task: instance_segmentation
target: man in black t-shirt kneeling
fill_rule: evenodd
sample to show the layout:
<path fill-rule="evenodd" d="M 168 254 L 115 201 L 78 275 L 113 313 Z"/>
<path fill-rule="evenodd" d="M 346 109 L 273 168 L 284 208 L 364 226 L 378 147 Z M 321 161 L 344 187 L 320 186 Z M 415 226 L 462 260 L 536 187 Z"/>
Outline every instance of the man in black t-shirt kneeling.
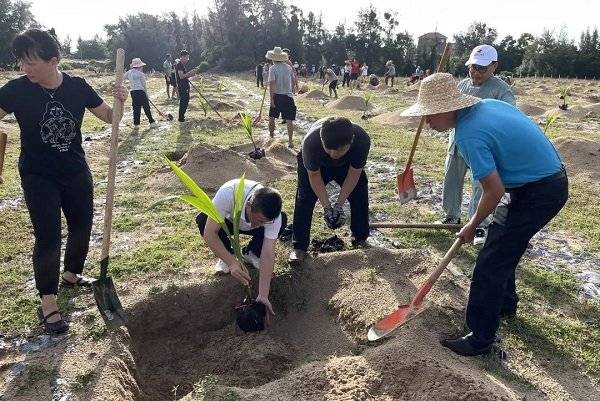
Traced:
<path fill-rule="evenodd" d="M 318 199 L 324 209 L 324 219 L 327 226 L 332 229 L 338 228 L 344 224 L 345 218 L 342 206 L 347 199 L 350 203 L 351 215 L 350 227 L 354 245 L 364 244 L 369 235 L 368 198 L 368 181 L 364 169 L 370 149 L 370 137 L 361 127 L 342 117 L 328 117 L 315 122 L 303 139 L 301 150 L 297 156 L 298 168 L 298 183 L 293 220 L 293 249 L 288 262 L 298 264 L 303 262 L 309 245 L 312 217 L 315 204 Z M 332 206 L 325 185 L 333 180 L 342 186 L 337 200 Z"/>

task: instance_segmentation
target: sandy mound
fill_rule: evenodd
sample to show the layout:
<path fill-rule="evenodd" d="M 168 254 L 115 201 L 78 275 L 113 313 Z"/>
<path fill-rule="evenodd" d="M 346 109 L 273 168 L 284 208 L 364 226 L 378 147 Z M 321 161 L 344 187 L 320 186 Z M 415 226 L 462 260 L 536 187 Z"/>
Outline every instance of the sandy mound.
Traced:
<path fill-rule="evenodd" d="M 303 94 L 308 92 L 310 88 L 308 84 L 302 84 L 298 91 L 299 94 Z"/>
<path fill-rule="evenodd" d="M 240 177 L 242 173 L 246 172 L 246 178 L 264 183 L 270 182 L 283 177 L 295 171 L 295 165 L 289 165 L 268 154 L 264 158 L 257 160 L 251 159 L 247 153 L 254 149 L 251 144 L 241 145 L 231 149 L 227 149 L 205 144 L 193 145 L 189 150 L 180 160 L 183 170 L 188 174 L 204 189 L 209 193 L 214 193 L 225 182 L 231 179 Z M 179 182 L 169 169 L 163 168 L 151 176 L 148 185 L 169 192 L 182 187 Z"/>
<path fill-rule="evenodd" d="M 273 141 L 272 143 L 267 145 L 265 149 L 267 157 L 272 157 L 282 162 L 295 167 L 297 164 L 297 160 L 296 158 L 297 154 L 294 150 L 289 148 L 286 142 L 282 141 Z"/>
<path fill-rule="evenodd" d="M 600 179 L 600 143 L 585 139 L 573 138 L 560 138 L 555 141 L 555 145 L 559 152 L 563 161 L 566 165 L 568 173 L 590 181 L 597 184 Z"/>
<path fill-rule="evenodd" d="M 392 252 L 379 248 L 327 254 L 320 257 L 288 276 L 277 276 L 273 282 L 271 299 L 278 313 L 269 329 L 261 334 L 241 334 L 236 332 L 233 322 L 233 305 L 242 298 L 242 288 L 229 277 L 209 283 L 166 291 L 143 300 L 129 310 L 129 338 L 121 344 L 112 363 L 108 363 L 101 374 L 115 376 L 110 386 L 121 387 L 117 399 L 110 388 L 103 388 L 103 400 L 172 400 L 172 388 L 177 385 L 179 395 L 190 393 L 194 384 L 210 376 L 213 384 L 202 389 L 204 399 L 217 400 L 350 400 L 514 400 L 516 395 L 480 369 L 476 360 L 455 357 L 438 343 L 438 334 L 451 323 L 443 308 L 459 308 L 467 294 L 448 279 L 447 271 L 429 297 L 436 303 L 414 321 L 400 329 L 389 340 L 367 348 L 361 347 L 368 325 L 405 301 L 417 290 L 413 281 L 421 283 L 424 275 L 432 269 L 438 257 L 423 251 L 405 250 Z M 227 389 L 238 397 L 224 397 Z"/>
<path fill-rule="evenodd" d="M 588 95 L 590 96 L 586 96 L 586 98 L 589 102 L 596 103 L 600 102 L 600 95 Z"/>
<path fill-rule="evenodd" d="M 394 126 L 412 130 L 417 129 L 420 122 L 421 117 L 403 117 L 399 114 L 403 111 L 401 110 L 385 113 L 372 118 L 372 121 L 376 122 L 381 124 Z"/>
<path fill-rule="evenodd" d="M 220 100 L 214 100 L 212 99 L 208 101 L 212 107 L 218 111 L 236 111 L 243 110 L 245 106 L 242 101 L 237 101 L 227 102 Z"/>
<path fill-rule="evenodd" d="M 588 105 L 582 107 L 583 112 L 586 118 L 596 118 L 600 117 L 600 103 L 596 103 Z"/>
<path fill-rule="evenodd" d="M 518 103 L 517 106 L 521 111 L 530 116 L 538 116 L 544 114 L 545 110 L 543 108 L 533 105 L 525 103 Z"/>
<path fill-rule="evenodd" d="M 583 110 L 581 106 L 576 105 L 574 106 L 570 106 L 567 110 L 563 110 L 556 107 L 548 110 L 544 113 L 544 117 L 554 114 L 558 112 L 561 120 L 565 120 L 578 121 L 582 120 L 587 112 Z"/>
<path fill-rule="evenodd" d="M 324 107 L 340 110 L 352 110 L 361 111 L 365 110 L 365 101 L 362 97 L 356 96 L 344 96 L 337 100 L 327 103 Z M 370 102 L 366 110 L 373 110 L 373 106 Z"/>
<path fill-rule="evenodd" d="M 399 90 L 396 88 L 388 88 L 381 92 L 385 95 L 399 94 Z"/>
<path fill-rule="evenodd" d="M 314 89 L 302 95 L 302 97 L 309 99 L 320 99 L 327 98 L 330 96 L 327 96 L 323 91 L 316 89 Z"/>

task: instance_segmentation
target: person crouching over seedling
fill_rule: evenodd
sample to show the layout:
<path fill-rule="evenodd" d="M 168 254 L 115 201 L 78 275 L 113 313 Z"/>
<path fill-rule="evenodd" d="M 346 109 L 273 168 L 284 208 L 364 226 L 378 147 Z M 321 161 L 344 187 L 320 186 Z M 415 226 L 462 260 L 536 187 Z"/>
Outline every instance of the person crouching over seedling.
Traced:
<path fill-rule="evenodd" d="M 252 236 L 249 245 L 242 250 L 243 259 L 253 267 L 260 270 L 257 302 L 264 304 L 268 311 L 273 315 L 273 310 L 269 300 L 270 282 L 273 272 L 275 259 L 274 246 L 283 229 L 287 224 L 287 215 L 282 211 L 282 198 L 278 191 L 251 180 L 244 180 L 244 201 L 239 223 L 240 234 Z M 229 274 L 244 285 L 249 285 L 250 277 L 246 271 L 240 265 L 233 252 L 232 245 L 225 231 L 213 220 L 208 218 L 205 213 L 199 213 L 196 220 L 200 233 L 210 248 L 218 258 L 215 268 L 216 274 Z M 215 207 L 224 218 L 230 232 L 233 232 L 232 218 L 234 194 L 240 179 L 233 179 L 222 185 L 215 195 L 212 201 Z"/>
<path fill-rule="evenodd" d="M 150 107 L 147 94 L 146 78 L 142 68 L 146 65 L 140 58 L 134 58 L 130 64 L 131 69 L 124 74 L 123 79 L 129 81 L 133 112 L 134 125 L 134 129 L 138 129 L 140 124 L 141 111 L 142 107 L 148 120 L 151 128 L 157 128 L 158 125 L 153 118 Z"/>

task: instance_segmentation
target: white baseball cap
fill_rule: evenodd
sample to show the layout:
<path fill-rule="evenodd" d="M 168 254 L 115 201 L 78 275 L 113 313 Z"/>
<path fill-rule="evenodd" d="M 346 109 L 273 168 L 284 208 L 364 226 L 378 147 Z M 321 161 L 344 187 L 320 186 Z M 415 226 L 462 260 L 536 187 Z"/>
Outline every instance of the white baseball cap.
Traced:
<path fill-rule="evenodd" d="M 494 62 L 498 60 L 497 50 L 492 46 L 483 44 L 475 47 L 472 51 L 468 60 L 464 65 L 468 66 L 472 64 L 483 66 L 487 66 Z"/>

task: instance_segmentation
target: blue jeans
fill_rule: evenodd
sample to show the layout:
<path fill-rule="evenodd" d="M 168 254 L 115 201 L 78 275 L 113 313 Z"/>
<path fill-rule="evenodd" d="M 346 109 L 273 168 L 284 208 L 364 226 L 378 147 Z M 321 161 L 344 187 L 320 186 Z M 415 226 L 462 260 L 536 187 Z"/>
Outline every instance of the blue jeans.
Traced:
<path fill-rule="evenodd" d="M 486 346 L 493 342 L 499 326 L 501 313 L 515 313 L 518 300 L 515 283 L 515 270 L 531 238 L 540 230 L 562 209 L 568 198 L 568 180 L 565 172 L 562 168 L 558 173 L 521 187 L 507 190 L 509 196 L 505 196 L 496 209 L 493 222 L 490 226 L 485 244 L 478 255 L 474 269 L 466 312 L 466 324 L 473 333 L 473 338 L 477 346 Z"/>

